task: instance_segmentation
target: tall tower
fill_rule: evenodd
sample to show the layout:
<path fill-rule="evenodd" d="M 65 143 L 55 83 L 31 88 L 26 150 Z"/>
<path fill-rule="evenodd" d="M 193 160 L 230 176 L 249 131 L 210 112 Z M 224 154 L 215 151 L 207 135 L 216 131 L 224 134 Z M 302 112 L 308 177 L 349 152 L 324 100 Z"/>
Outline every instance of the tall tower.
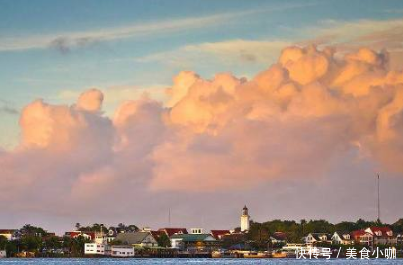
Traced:
<path fill-rule="evenodd" d="M 248 209 L 245 205 L 242 211 L 241 220 L 241 231 L 244 232 L 249 230 L 250 228 L 250 216 L 248 214 Z"/>

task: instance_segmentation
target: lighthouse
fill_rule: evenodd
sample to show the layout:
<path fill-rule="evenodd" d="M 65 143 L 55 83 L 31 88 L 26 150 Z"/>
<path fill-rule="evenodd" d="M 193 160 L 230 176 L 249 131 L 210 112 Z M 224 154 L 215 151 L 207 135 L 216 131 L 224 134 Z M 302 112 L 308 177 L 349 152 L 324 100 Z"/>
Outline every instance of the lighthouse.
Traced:
<path fill-rule="evenodd" d="M 249 230 L 250 228 L 250 217 L 248 213 L 248 209 L 245 204 L 243 210 L 242 208 L 241 223 L 241 231 L 244 232 Z"/>

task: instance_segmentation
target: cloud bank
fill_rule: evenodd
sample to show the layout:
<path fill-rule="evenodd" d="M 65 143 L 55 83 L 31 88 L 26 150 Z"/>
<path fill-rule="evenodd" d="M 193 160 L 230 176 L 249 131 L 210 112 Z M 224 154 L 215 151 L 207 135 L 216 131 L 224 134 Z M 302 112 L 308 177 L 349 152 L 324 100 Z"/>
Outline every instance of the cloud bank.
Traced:
<path fill-rule="evenodd" d="M 137 203 L 154 194 L 175 191 L 180 193 L 251 189 L 281 179 L 318 179 L 326 177 L 330 165 L 348 166 L 345 156 L 354 154 L 354 159 L 365 157 L 387 171 L 403 174 L 403 107 L 403 72 L 388 70 L 389 53 L 362 48 L 341 58 L 335 55 L 336 50 L 331 48 L 319 50 L 314 46 L 302 47 L 293 46 L 283 49 L 277 62 L 251 79 L 238 78 L 229 73 L 219 73 L 209 81 L 190 71 L 181 72 L 174 78 L 172 87 L 167 90 L 169 100 L 166 105 L 148 97 L 125 101 L 117 109 L 112 119 L 102 113 L 103 93 L 96 89 L 84 91 L 73 105 L 53 105 L 37 99 L 23 109 L 20 117 L 21 139 L 19 146 L 13 151 L 0 151 L 0 167 L 3 172 L 0 176 L 0 206 L 5 209 L 54 212 L 60 214 L 68 214 L 70 210 L 59 205 L 73 205 L 75 211 L 85 211 L 109 195 L 106 204 L 136 198 Z"/>

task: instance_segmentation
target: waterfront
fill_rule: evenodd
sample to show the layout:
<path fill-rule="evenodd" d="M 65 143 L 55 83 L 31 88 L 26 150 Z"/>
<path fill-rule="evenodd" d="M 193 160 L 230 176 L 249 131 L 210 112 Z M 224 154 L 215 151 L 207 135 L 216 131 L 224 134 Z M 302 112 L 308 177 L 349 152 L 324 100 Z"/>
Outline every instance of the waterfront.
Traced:
<path fill-rule="evenodd" d="M 9 259 L 4 259 L 0 260 L 0 265 L 18 264 L 31 265 L 61 265 L 78 264 L 82 265 L 103 264 L 116 264 L 121 265 L 135 264 L 133 265 L 142 264 L 180 264 L 184 265 L 191 264 L 217 264 L 221 265 L 232 264 L 237 265 L 260 264 L 264 265 L 281 264 L 359 264 L 383 264 L 387 265 L 402 264 L 403 260 L 402 259 L 390 260 L 385 259 L 359 260 L 334 259 L 328 260 L 321 259 L 317 260 L 312 259 L 310 260 L 284 259 L 135 259 L 131 258 L 127 259 L 111 259 L 107 258 L 101 259 L 53 259 L 49 258 L 45 259 L 17 259 L 11 258 Z"/>

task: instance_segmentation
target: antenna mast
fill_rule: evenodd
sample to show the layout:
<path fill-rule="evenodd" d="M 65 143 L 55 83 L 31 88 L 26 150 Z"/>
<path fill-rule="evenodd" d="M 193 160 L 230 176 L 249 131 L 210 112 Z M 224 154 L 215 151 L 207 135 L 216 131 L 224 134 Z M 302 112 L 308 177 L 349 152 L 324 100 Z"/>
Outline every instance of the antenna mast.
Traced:
<path fill-rule="evenodd" d="M 378 205 L 377 204 L 378 212 L 378 218 L 377 220 L 380 224 L 380 177 L 378 173 L 377 178 L 377 185 L 378 199 L 377 203 Z"/>
<path fill-rule="evenodd" d="M 169 223 L 169 227 L 171 227 L 171 210 L 169 207 L 169 214 L 168 218 L 169 220 L 168 219 Z"/>

